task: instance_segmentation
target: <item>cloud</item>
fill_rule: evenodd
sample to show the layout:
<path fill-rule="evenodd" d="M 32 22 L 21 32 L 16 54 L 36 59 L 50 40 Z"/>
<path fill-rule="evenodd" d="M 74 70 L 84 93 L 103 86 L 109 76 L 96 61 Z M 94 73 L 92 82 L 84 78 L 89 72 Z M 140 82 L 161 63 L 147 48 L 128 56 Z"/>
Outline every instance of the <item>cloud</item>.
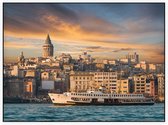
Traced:
<path fill-rule="evenodd" d="M 98 49 L 102 47 L 100 46 L 90 46 L 86 47 L 86 49 Z"/>
<path fill-rule="evenodd" d="M 73 10 L 66 7 L 62 4 L 48 4 L 44 6 L 48 11 L 47 15 L 48 14 L 51 14 L 58 17 L 63 20 L 66 21 L 73 23 L 77 23 L 78 22 L 78 18 L 79 18 L 76 12 Z"/>
<path fill-rule="evenodd" d="M 73 10 L 69 9 L 62 5 L 58 4 L 51 4 L 53 5 L 47 4 L 46 5 L 40 4 L 32 4 L 24 5 L 26 4 L 12 6 L 12 3 L 11 6 L 7 4 L 5 7 L 4 16 L 4 22 L 5 34 L 13 34 L 13 36 L 19 35 L 22 36 L 28 35 L 32 37 L 35 33 L 37 38 L 38 37 L 45 34 L 49 32 L 51 32 L 59 37 L 66 39 L 81 40 L 89 39 L 92 40 L 111 39 L 115 39 L 113 40 L 120 38 L 120 39 L 124 36 L 117 34 L 121 28 L 117 24 L 113 23 L 111 23 L 101 18 L 99 18 L 93 15 L 83 14 L 83 13 L 79 15 Z M 26 13 L 26 16 L 23 14 Z M 24 9 L 21 8 L 24 7 Z"/>
<path fill-rule="evenodd" d="M 45 38 L 47 33 L 51 33 L 54 40 L 69 41 L 69 42 L 76 41 L 88 43 L 89 42 L 110 42 L 110 43 L 127 41 L 128 44 L 133 38 L 134 40 L 139 39 L 145 38 L 150 36 L 152 38 L 154 34 L 163 34 L 164 30 L 164 24 L 160 25 L 160 24 L 156 25 L 155 21 L 151 21 L 147 18 L 143 18 L 136 20 L 131 19 L 133 18 L 126 18 L 123 22 L 119 23 L 113 21 L 105 20 L 107 19 L 96 15 L 91 15 L 94 13 L 77 12 L 76 13 L 75 9 L 69 8 L 63 4 L 18 4 L 14 5 L 10 4 L 5 4 L 4 11 L 4 21 L 5 35 L 22 36 L 33 37 L 37 38 L 41 37 Z M 116 6 L 113 13 L 118 12 L 117 7 L 121 5 L 115 5 L 111 4 L 108 8 Z M 127 5 L 123 4 L 122 7 L 126 9 L 130 10 Z M 140 11 L 137 4 L 138 12 Z M 82 6 L 81 4 L 78 5 Z M 143 7 L 146 8 L 148 7 Z"/>
<path fill-rule="evenodd" d="M 66 21 L 70 23 L 76 23 L 78 17 L 77 16 L 74 11 L 71 10 L 67 8 L 62 5 L 58 4 L 14 4 L 16 5 L 10 4 L 5 4 L 4 7 L 4 27 L 5 31 L 7 31 L 11 33 L 14 32 L 15 34 L 19 34 L 21 32 L 22 35 L 26 33 L 46 34 L 47 32 L 55 30 L 55 32 L 57 31 L 56 28 L 52 29 L 53 25 L 50 24 L 50 22 L 48 22 L 41 19 L 49 15 L 56 17 L 65 22 Z M 56 25 L 56 26 L 59 25 L 59 21 Z"/>
<path fill-rule="evenodd" d="M 19 42 L 6 42 L 8 41 L 4 42 L 4 47 L 7 48 L 11 48 L 20 49 L 18 48 L 27 49 L 39 49 L 37 45 L 36 47 L 33 43 L 31 46 L 31 44 L 27 44 L 27 42 L 17 43 Z"/>
<path fill-rule="evenodd" d="M 111 52 L 116 52 L 127 51 L 134 50 L 131 48 L 122 48 L 120 49 L 114 50 Z"/>
<path fill-rule="evenodd" d="M 119 31 L 120 33 L 121 31 L 123 27 L 122 27 L 119 25 L 113 22 L 110 22 L 102 18 L 87 14 L 86 16 L 86 14 L 82 14 L 81 18 L 80 19 L 80 25 L 82 29 L 87 31 L 94 32 L 101 32 L 99 33 L 118 35 Z"/>
<path fill-rule="evenodd" d="M 72 52 L 73 49 L 74 53 L 78 51 L 86 51 L 90 52 L 94 55 L 101 57 L 106 56 L 111 57 L 112 52 L 115 52 L 115 55 L 119 56 L 128 51 L 137 51 L 144 56 L 141 58 L 145 58 L 158 61 L 156 60 L 163 58 L 163 46 L 159 45 L 163 45 L 164 29 L 164 9 L 163 5 L 145 4 L 89 4 L 89 6 L 86 4 L 19 4 L 4 4 L 4 30 L 5 40 L 4 42 L 5 48 L 17 48 L 34 49 L 38 47 L 36 46 L 41 46 L 46 38 L 46 34 L 49 33 L 52 41 L 55 46 L 55 50 L 59 52 L 66 50 L 68 52 Z M 5 39 L 8 37 L 16 37 L 19 39 Z M 158 44 L 156 43 L 159 41 L 163 41 Z M 150 58 L 155 55 L 155 58 Z M 23 46 L 25 45 L 29 47 Z"/>

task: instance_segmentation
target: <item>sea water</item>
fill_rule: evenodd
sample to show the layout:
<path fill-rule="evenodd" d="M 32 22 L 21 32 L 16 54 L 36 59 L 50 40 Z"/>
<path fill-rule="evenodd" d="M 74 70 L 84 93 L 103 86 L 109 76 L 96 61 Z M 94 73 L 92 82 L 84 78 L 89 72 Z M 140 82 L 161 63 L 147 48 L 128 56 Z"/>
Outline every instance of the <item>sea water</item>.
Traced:
<path fill-rule="evenodd" d="M 31 122 L 40 122 L 44 121 L 53 122 L 83 122 L 87 121 L 96 122 L 102 121 L 115 122 L 128 122 L 135 121 L 133 122 L 154 121 L 164 121 L 165 116 L 164 112 L 165 108 L 163 103 L 160 103 L 152 105 L 147 106 L 147 105 L 124 106 L 55 106 L 52 104 L 32 104 L 28 103 L 30 104 L 4 104 L 3 109 L 3 119 L 6 123 L 6 121 L 10 122 L 14 121 Z"/>

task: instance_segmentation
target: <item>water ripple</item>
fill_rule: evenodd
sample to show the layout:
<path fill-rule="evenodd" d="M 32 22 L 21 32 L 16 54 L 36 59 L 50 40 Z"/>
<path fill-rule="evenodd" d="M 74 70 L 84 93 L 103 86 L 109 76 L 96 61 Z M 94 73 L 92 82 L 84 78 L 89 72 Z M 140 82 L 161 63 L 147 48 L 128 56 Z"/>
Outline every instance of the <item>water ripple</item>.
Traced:
<path fill-rule="evenodd" d="M 164 104 L 156 104 L 152 106 L 55 106 L 51 104 L 4 104 L 4 121 L 51 121 L 55 122 L 60 121 L 111 121 L 159 121 L 164 121 Z"/>

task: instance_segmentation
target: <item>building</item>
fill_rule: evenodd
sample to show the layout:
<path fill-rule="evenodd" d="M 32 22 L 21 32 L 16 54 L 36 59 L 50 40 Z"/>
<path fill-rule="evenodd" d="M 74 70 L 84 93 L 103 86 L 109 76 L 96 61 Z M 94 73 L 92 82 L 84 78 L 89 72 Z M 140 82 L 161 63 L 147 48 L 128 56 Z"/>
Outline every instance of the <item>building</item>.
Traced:
<path fill-rule="evenodd" d="M 11 75 L 14 76 L 19 76 L 19 69 L 17 65 L 14 65 L 13 68 L 12 72 L 11 70 Z"/>
<path fill-rule="evenodd" d="M 93 86 L 94 80 L 94 75 L 90 72 L 71 72 L 70 75 L 70 91 L 75 92 L 84 92 L 84 91 L 86 92 L 88 90 L 93 90 L 95 89 L 94 87 L 96 86 Z"/>
<path fill-rule="evenodd" d="M 128 79 L 120 79 L 122 80 L 117 80 L 117 93 L 122 94 L 128 94 L 129 92 L 129 83 Z"/>
<path fill-rule="evenodd" d="M 48 72 L 42 72 L 41 75 L 41 79 L 44 80 L 49 80 L 50 78 L 50 73 Z"/>
<path fill-rule="evenodd" d="M 23 89 L 24 93 L 24 96 L 27 97 L 34 97 L 36 94 L 36 83 L 35 78 L 32 78 L 28 77 L 30 78 L 25 78 L 24 81 Z"/>
<path fill-rule="evenodd" d="M 68 72 L 69 71 L 73 70 L 73 64 L 64 64 L 63 66 L 63 70 Z"/>
<path fill-rule="evenodd" d="M 134 54 L 130 54 L 126 55 L 126 59 L 130 59 L 130 62 L 135 64 L 139 63 L 139 55 L 135 52 Z"/>
<path fill-rule="evenodd" d="M 48 33 L 47 39 L 46 37 L 45 44 L 43 46 L 43 57 L 45 58 L 49 57 L 53 57 L 54 49 L 53 44 L 51 42 L 49 34 Z"/>
<path fill-rule="evenodd" d="M 161 74 L 161 73 L 165 73 L 165 68 L 164 64 L 156 64 L 156 73 Z"/>
<path fill-rule="evenodd" d="M 25 60 L 23 53 L 22 51 L 20 55 L 18 58 L 18 65 L 23 66 L 24 66 Z"/>
<path fill-rule="evenodd" d="M 109 60 L 109 64 L 112 65 L 116 65 L 117 63 L 117 61 L 115 60 Z"/>
<path fill-rule="evenodd" d="M 121 58 L 120 60 L 119 58 L 120 63 L 125 64 L 129 64 L 130 60 L 129 62 L 130 59 L 125 58 Z"/>
<path fill-rule="evenodd" d="M 67 91 L 69 86 L 69 83 L 67 75 L 66 76 L 65 72 L 58 70 L 53 70 L 49 71 L 45 71 L 41 73 L 41 86 L 40 88 L 41 90 L 46 92 L 47 91 L 54 91 L 58 93 L 61 93 Z"/>
<path fill-rule="evenodd" d="M 145 61 L 141 61 L 141 62 L 135 65 L 135 68 L 139 68 L 146 72 L 149 68 L 147 63 Z"/>
<path fill-rule="evenodd" d="M 12 68 L 11 72 L 11 76 L 20 77 L 18 78 L 23 78 L 24 76 L 24 70 L 18 68 L 20 67 L 18 65 L 14 65 Z"/>
<path fill-rule="evenodd" d="M 165 77 L 163 73 L 157 75 L 158 83 L 158 98 L 161 102 L 162 101 L 164 100 L 164 96 L 165 92 L 164 94 L 165 90 L 165 78 L 163 77 Z"/>
<path fill-rule="evenodd" d="M 41 79 L 44 80 L 54 80 L 55 81 L 57 77 L 58 73 L 54 71 L 53 72 L 49 71 L 45 71 L 41 73 Z"/>
<path fill-rule="evenodd" d="M 149 68 L 149 72 L 155 72 L 156 70 L 156 65 L 154 64 L 148 64 Z"/>
<path fill-rule="evenodd" d="M 87 53 L 87 52 L 83 52 L 83 54 L 79 55 L 78 61 L 79 59 L 81 62 L 89 64 L 93 62 L 93 58 L 91 57 L 92 56 Z"/>
<path fill-rule="evenodd" d="M 105 64 L 103 63 L 96 63 L 96 69 L 100 71 L 103 71 L 105 68 Z"/>
<path fill-rule="evenodd" d="M 146 82 L 145 93 L 148 94 L 150 95 L 148 96 L 153 96 L 154 98 L 155 94 L 155 83 L 154 79 L 147 79 Z"/>
<path fill-rule="evenodd" d="M 24 79 L 23 78 L 11 77 L 9 78 L 4 79 L 4 97 L 23 97 L 23 87 Z"/>
<path fill-rule="evenodd" d="M 146 87 L 145 89 L 146 85 L 146 77 L 148 76 L 144 75 L 139 74 L 141 75 L 136 75 L 133 77 L 134 89 L 134 93 L 145 93 Z"/>
<path fill-rule="evenodd" d="M 55 84 L 53 80 L 42 80 L 41 83 L 41 89 L 44 90 L 55 90 Z"/>
<path fill-rule="evenodd" d="M 94 72 L 94 82 L 95 86 L 97 89 L 98 91 L 99 87 L 104 86 L 106 88 L 106 92 L 111 93 L 117 93 L 117 72 Z"/>
<path fill-rule="evenodd" d="M 70 54 L 68 54 L 62 53 L 58 58 L 57 56 L 57 60 L 58 60 L 63 64 L 69 64 L 71 62 L 72 58 Z"/>
<path fill-rule="evenodd" d="M 26 70 L 25 77 L 36 77 L 36 71 L 34 70 Z"/>

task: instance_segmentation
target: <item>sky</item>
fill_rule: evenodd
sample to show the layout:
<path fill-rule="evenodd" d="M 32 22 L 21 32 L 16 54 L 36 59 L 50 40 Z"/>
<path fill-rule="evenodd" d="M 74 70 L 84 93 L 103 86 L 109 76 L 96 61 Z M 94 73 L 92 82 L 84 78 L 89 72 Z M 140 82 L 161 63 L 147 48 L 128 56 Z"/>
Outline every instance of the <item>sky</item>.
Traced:
<path fill-rule="evenodd" d="M 54 56 L 58 56 L 62 53 L 67 53 L 71 54 L 73 58 L 76 58 L 86 50 L 93 58 L 108 59 L 112 59 L 123 58 L 127 54 L 137 52 L 140 56 L 140 60 L 145 60 L 152 63 L 164 63 L 164 31 L 165 27 L 164 24 L 165 12 L 164 4 L 144 4 L 140 3 L 134 4 L 119 4 L 115 3 L 107 4 L 55 4 L 21 4 L 17 3 L 13 4 L 9 3 L 5 3 L 4 7 L 4 58 L 5 62 L 11 61 L 15 61 L 22 51 L 23 51 L 25 57 L 38 57 L 42 56 L 42 48 L 48 33 L 54 46 Z"/>

